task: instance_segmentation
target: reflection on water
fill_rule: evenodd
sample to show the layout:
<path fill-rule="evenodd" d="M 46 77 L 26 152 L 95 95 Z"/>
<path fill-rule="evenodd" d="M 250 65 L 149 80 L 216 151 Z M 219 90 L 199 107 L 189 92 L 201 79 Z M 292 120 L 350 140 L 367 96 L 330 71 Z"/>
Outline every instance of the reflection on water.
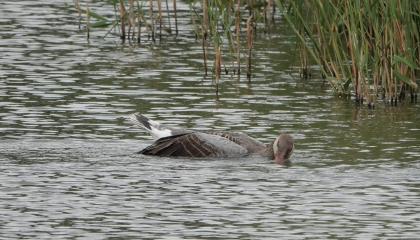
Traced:
<path fill-rule="evenodd" d="M 408 105 L 397 108 L 379 106 L 374 111 L 355 107 L 348 101 L 334 98 L 320 80 L 302 81 L 297 78 L 296 57 L 291 51 L 295 46 L 285 34 L 262 35 L 256 45 L 254 75 L 251 83 L 226 75 L 222 78 L 220 98 L 216 99 L 211 79 L 202 77 L 200 45 L 190 37 L 168 38 L 160 45 L 122 46 L 114 39 L 93 38 L 88 45 L 83 32 L 78 31 L 76 18 L 65 6 L 65 2 L 35 1 L 20 1 L 15 3 L 3 3 L 0 9 L 0 137 L 0 238 L 10 239 L 23 238 L 31 239 L 86 238 L 154 239 L 159 238 L 222 239 L 303 238 L 416 238 L 420 233 L 418 203 L 420 199 L 419 181 L 420 149 L 419 105 Z M 123 119 L 126 115 L 137 110 L 166 124 L 199 129 L 226 129 L 243 131 L 266 142 L 271 141 L 280 130 L 292 133 L 297 141 L 291 168 L 279 167 L 263 159 L 227 159 L 207 161 L 199 160 L 155 158 L 140 156 L 134 153 L 150 143 L 152 139 Z"/>

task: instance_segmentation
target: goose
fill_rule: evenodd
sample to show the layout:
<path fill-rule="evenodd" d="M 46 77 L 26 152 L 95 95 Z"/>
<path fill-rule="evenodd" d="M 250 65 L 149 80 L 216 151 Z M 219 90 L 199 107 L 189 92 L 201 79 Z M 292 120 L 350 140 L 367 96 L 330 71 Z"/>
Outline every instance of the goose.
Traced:
<path fill-rule="evenodd" d="M 281 133 L 275 140 L 268 144 L 265 144 L 241 132 L 217 131 L 197 131 L 180 128 L 174 128 L 165 126 L 156 121 L 150 119 L 139 113 L 134 113 L 129 116 L 129 120 L 131 120 L 133 124 L 142 128 L 149 132 L 155 140 L 153 144 L 138 152 L 140 154 L 167 157 L 192 157 L 196 158 L 205 157 L 213 158 L 234 157 L 239 157 L 253 155 L 257 155 L 274 160 L 275 163 L 283 165 L 290 163 L 289 159 L 292 154 L 294 147 L 294 140 L 289 134 Z"/>

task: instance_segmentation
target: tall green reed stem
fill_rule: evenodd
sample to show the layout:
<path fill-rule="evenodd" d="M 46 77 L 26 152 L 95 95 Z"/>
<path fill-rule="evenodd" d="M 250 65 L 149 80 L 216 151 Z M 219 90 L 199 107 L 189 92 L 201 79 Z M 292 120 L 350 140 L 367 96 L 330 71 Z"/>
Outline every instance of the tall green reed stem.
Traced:
<path fill-rule="evenodd" d="M 420 57 L 419 56 L 420 4 L 414 1 L 396 0 L 381 1 L 371 0 L 316 0 L 312 1 L 304 0 L 277 0 L 284 13 L 284 17 L 303 45 L 301 51 L 302 67 L 307 68 L 308 55 L 321 67 L 321 71 L 337 94 L 342 95 L 347 95 L 353 92 L 356 102 L 363 103 L 365 99 L 371 107 L 379 95 L 393 105 L 404 100 L 406 93 L 410 93 L 411 99 L 416 98 L 417 86 L 416 80 L 419 76 Z"/>

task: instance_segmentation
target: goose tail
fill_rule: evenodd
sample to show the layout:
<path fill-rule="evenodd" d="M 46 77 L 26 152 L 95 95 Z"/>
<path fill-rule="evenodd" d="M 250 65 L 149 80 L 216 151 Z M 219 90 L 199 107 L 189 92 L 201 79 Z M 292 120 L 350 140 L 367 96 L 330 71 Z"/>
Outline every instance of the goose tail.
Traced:
<path fill-rule="evenodd" d="M 162 125 L 158 122 L 151 120 L 143 115 L 139 113 L 133 113 L 135 114 L 131 114 L 128 118 L 133 124 L 144 129 L 150 133 L 154 139 L 159 139 L 165 137 L 171 136 L 173 135 L 172 130 Z"/>

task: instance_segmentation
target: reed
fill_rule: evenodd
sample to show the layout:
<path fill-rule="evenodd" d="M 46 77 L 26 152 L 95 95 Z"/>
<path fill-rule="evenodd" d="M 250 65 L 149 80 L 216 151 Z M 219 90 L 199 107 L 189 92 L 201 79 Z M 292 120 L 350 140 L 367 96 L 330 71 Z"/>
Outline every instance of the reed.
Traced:
<path fill-rule="evenodd" d="M 176 0 L 173 0 L 173 9 L 174 13 L 175 27 L 176 37 L 178 34 L 178 26 L 177 13 L 177 9 Z"/>
<path fill-rule="evenodd" d="M 267 2 L 264 11 L 265 9 L 265 15 L 267 19 L 266 20 L 267 24 L 271 25 L 274 21 L 275 10 L 274 5 L 274 0 L 267 0 Z"/>
<path fill-rule="evenodd" d="M 207 40 L 209 25 L 208 6 L 208 0 L 203 0 L 202 7 L 203 11 L 202 28 L 202 44 L 203 56 L 203 60 L 205 75 L 206 76 L 208 75 L 207 58 Z"/>
<path fill-rule="evenodd" d="M 301 43 L 300 51 L 302 71 L 302 76 L 308 77 L 308 55 L 317 64 L 321 66 L 321 71 L 337 94 L 342 95 L 348 95 L 353 94 L 356 102 L 361 104 L 366 103 L 371 107 L 379 96 L 392 105 L 402 102 L 409 93 L 413 102 L 416 97 L 418 88 L 416 80 L 419 76 L 420 54 L 419 55 L 420 5 L 416 1 L 394 0 L 383 1 L 369 0 L 316 0 L 312 1 L 302 0 L 277 0 L 283 11 L 285 19 L 289 24 Z"/>
<path fill-rule="evenodd" d="M 207 1 L 208 6 L 202 9 L 206 9 L 207 13 L 204 14 L 205 23 L 207 25 L 211 41 L 214 51 L 214 63 L 213 67 L 214 71 L 214 75 L 216 90 L 216 95 L 220 94 L 219 93 L 219 84 L 221 76 L 222 70 L 222 48 L 223 44 L 222 31 L 219 27 L 224 28 L 223 22 L 227 19 L 225 19 L 228 15 L 228 9 L 220 8 L 226 6 L 217 1 Z M 209 19 L 205 19 L 206 17 Z"/>
<path fill-rule="evenodd" d="M 136 14 L 138 27 L 137 38 L 137 43 L 139 43 L 140 45 L 141 40 L 141 36 L 142 22 L 143 22 L 142 18 L 142 14 L 141 10 L 142 8 L 140 6 L 139 0 L 136 1 L 137 5 L 137 14 Z"/>
<path fill-rule="evenodd" d="M 218 58 L 226 58 L 230 59 L 232 68 L 234 68 L 233 73 L 238 73 L 238 78 L 241 71 L 241 23 L 242 19 L 241 8 L 241 0 L 233 1 L 211 1 L 203 0 L 202 8 L 203 10 L 202 18 L 203 42 L 213 48 L 215 53 L 215 63 Z M 221 71 L 217 71 L 217 67 L 215 64 L 214 68 L 214 72 L 216 75 L 221 74 Z M 225 64 L 224 69 L 226 74 L 228 74 L 229 70 Z M 204 44 L 203 45 L 203 53 L 205 51 Z M 220 78 L 220 76 L 216 76 L 216 78 Z"/>
<path fill-rule="evenodd" d="M 249 80 L 251 76 L 252 49 L 258 23 L 263 21 L 263 15 L 266 14 L 269 19 L 274 19 L 275 7 L 276 3 L 272 0 L 232 0 L 228 1 L 216 0 L 188 0 L 191 11 L 191 20 L 196 38 L 200 38 L 202 47 L 203 55 L 204 75 L 208 77 L 209 67 L 209 59 L 213 60 L 213 67 L 211 70 L 215 76 L 216 90 L 218 92 L 220 79 L 223 67 L 225 75 L 231 72 L 238 75 L 238 79 L 240 79 L 242 60 L 247 64 L 242 64 L 247 67 L 246 74 Z M 127 39 L 130 41 L 136 38 L 138 43 L 140 43 L 142 34 L 147 34 L 155 42 L 156 32 L 162 39 L 162 29 L 166 30 L 164 24 L 164 10 L 169 25 L 168 34 L 174 33 L 179 35 L 177 9 L 177 1 L 173 0 L 172 15 L 170 12 L 169 5 L 169 1 L 165 0 L 166 6 L 166 12 L 162 4 L 162 0 L 106 0 L 107 3 L 111 3 L 114 7 L 115 19 L 111 20 L 92 12 L 87 13 L 88 17 L 92 17 L 97 21 L 91 26 L 98 27 L 102 27 L 111 26 L 105 37 L 112 33 L 118 34 L 123 42 Z M 77 12 L 83 11 L 80 7 L 79 0 L 74 0 Z M 171 16 L 175 19 L 175 31 L 172 31 Z M 232 63 L 228 66 L 224 65 L 224 62 Z M 242 42 L 241 39 L 242 36 L 247 39 Z M 228 70 L 229 66 L 232 67 L 232 71 Z M 245 14 L 248 9 L 250 15 Z M 118 33 L 111 31 L 115 29 Z"/>
<path fill-rule="evenodd" d="M 165 0 L 166 6 L 165 4 L 166 8 L 166 11 L 168 26 L 169 24 L 168 28 L 166 28 L 169 33 L 173 32 L 172 31 L 171 21 L 170 16 L 170 12 L 168 0 Z"/>
<path fill-rule="evenodd" d="M 125 41 L 126 37 L 126 18 L 127 20 L 126 13 L 126 9 L 125 7 L 124 0 L 120 0 L 120 9 L 119 7 L 120 15 L 119 14 L 120 18 L 121 34 L 121 36 L 120 36 L 123 41 Z"/>
<path fill-rule="evenodd" d="M 91 29 L 90 24 L 91 26 L 90 21 L 90 10 L 88 6 L 87 5 L 86 12 L 86 16 L 87 14 L 86 18 L 87 20 L 86 22 L 87 36 L 88 41 L 90 38 L 90 27 Z"/>
<path fill-rule="evenodd" d="M 252 17 L 252 15 L 248 18 L 247 23 L 247 44 L 248 52 L 247 71 L 247 78 L 249 82 L 251 78 L 251 71 L 252 53 L 254 33 L 253 15 Z"/>
<path fill-rule="evenodd" d="M 153 0 L 149 0 L 149 11 L 150 21 L 151 33 L 152 41 L 155 42 L 155 26 L 154 21 L 153 4 Z"/>
<path fill-rule="evenodd" d="M 301 61 L 301 77 L 310 79 L 311 75 L 311 64 L 320 65 L 321 75 L 327 80 L 332 88 L 338 95 L 345 96 L 353 95 L 356 102 L 371 105 L 380 97 L 394 106 L 408 98 L 414 103 L 417 99 L 418 87 L 417 83 L 420 73 L 420 5 L 416 1 L 398 0 L 379 1 L 373 0 L 234 0 L 227 1 L 217 0 L 189 0 L 192 22 L 196 34 L 196 38 L 200 38 L 203 52 L 204 75 L 208 76 L 208 60 L 214 57 L 213 71 L 215 75 L 217 92 L 223 63 L 231 61 L 234 73 L 241 74 L 241 62 L 245 61 L 247 78 L 250 79 L 252 72 L 252 52 L 258 26 L 265 26 L 268 31 L 273 22 L 277 6 L 281 11 L 285 20 L 297 36 L 299 53 Z M 154 43 L 156 30 L 162 39 L 163 17 L 162 0 L 106 0 L 114 5 L 115 19 L 111 20 L 95 13 L 87 6 L 83 10 L 79 0 L 74 0 L 79 19 L 80 28 L 82 16 L 86 15 L 86 28 L 89 40 L 91 28 L 112 26 L 105 37 L 114 29 L 118 29 L 122 40 L 134 40 L 137 30 L 137 42 L 140 43 L 142 33 L 150 35 Z M 173 0 L 173 15 L 175 19 L 175 32 L 178 36 L 177 10 L 176 0 Z M 169 28 L 168 32 L 172 34 L 172 28 L 168 0 L 165 0 Z M 246 41 L 241 42 L 241 34 L 246 36 Z M 225 65 L 225 73 L 229 72 Z M 158 9 L 153 9 L 155 3 Z"/>
<path fill-rule="evenodd" d="M 80 0 L 75 0 L 74 2 L 76 10 L 77 10 L 78 16 L 78 25 L 80 31 L 81 28 L 82 16 L 82 12 L 80 4 Z"/>
<path fill-rule="evenodd" d="M 159 30 L 159 39 L 160 41 L 162 37 L 162 33 L 163 19 L 162 8 L 162 4 L 161 0 L 157 0 L 158 10 L 158 14 Z"/>
<path fill-rule="evenodd" d="M 237 73 L 239 77 L 241 70 L 241 53 L 240 55 L 241 49 L 241 42 L 240 38 L 241 32 L 241 1 L 239 0 L 237 0 L 236 13 L 235 25 L 236 43 L 236 51 L 237 59 L 236 57 L 237 67 Z"/>
<path fill-rule="evenodd" d="M 128 20 L 127 20 L 129 28 L 128 31 L 128 39 L 130 40 L 134 40 L 135 36 L 136 28 L 137 24 L 136 23 L 137 18 L 135 13 L 134 0 L 128 0 L 128 7 L 129 5 L 128 14 Z"/>
<path fill-rule="evenodd" d="M 219 83 L 221 75 L 222 69 L 221 67 L 222 63 L 221 48 L 219 45 L 215 50 L 215 76 L 216 94 L 218 97 L 219 93 Z"/>

